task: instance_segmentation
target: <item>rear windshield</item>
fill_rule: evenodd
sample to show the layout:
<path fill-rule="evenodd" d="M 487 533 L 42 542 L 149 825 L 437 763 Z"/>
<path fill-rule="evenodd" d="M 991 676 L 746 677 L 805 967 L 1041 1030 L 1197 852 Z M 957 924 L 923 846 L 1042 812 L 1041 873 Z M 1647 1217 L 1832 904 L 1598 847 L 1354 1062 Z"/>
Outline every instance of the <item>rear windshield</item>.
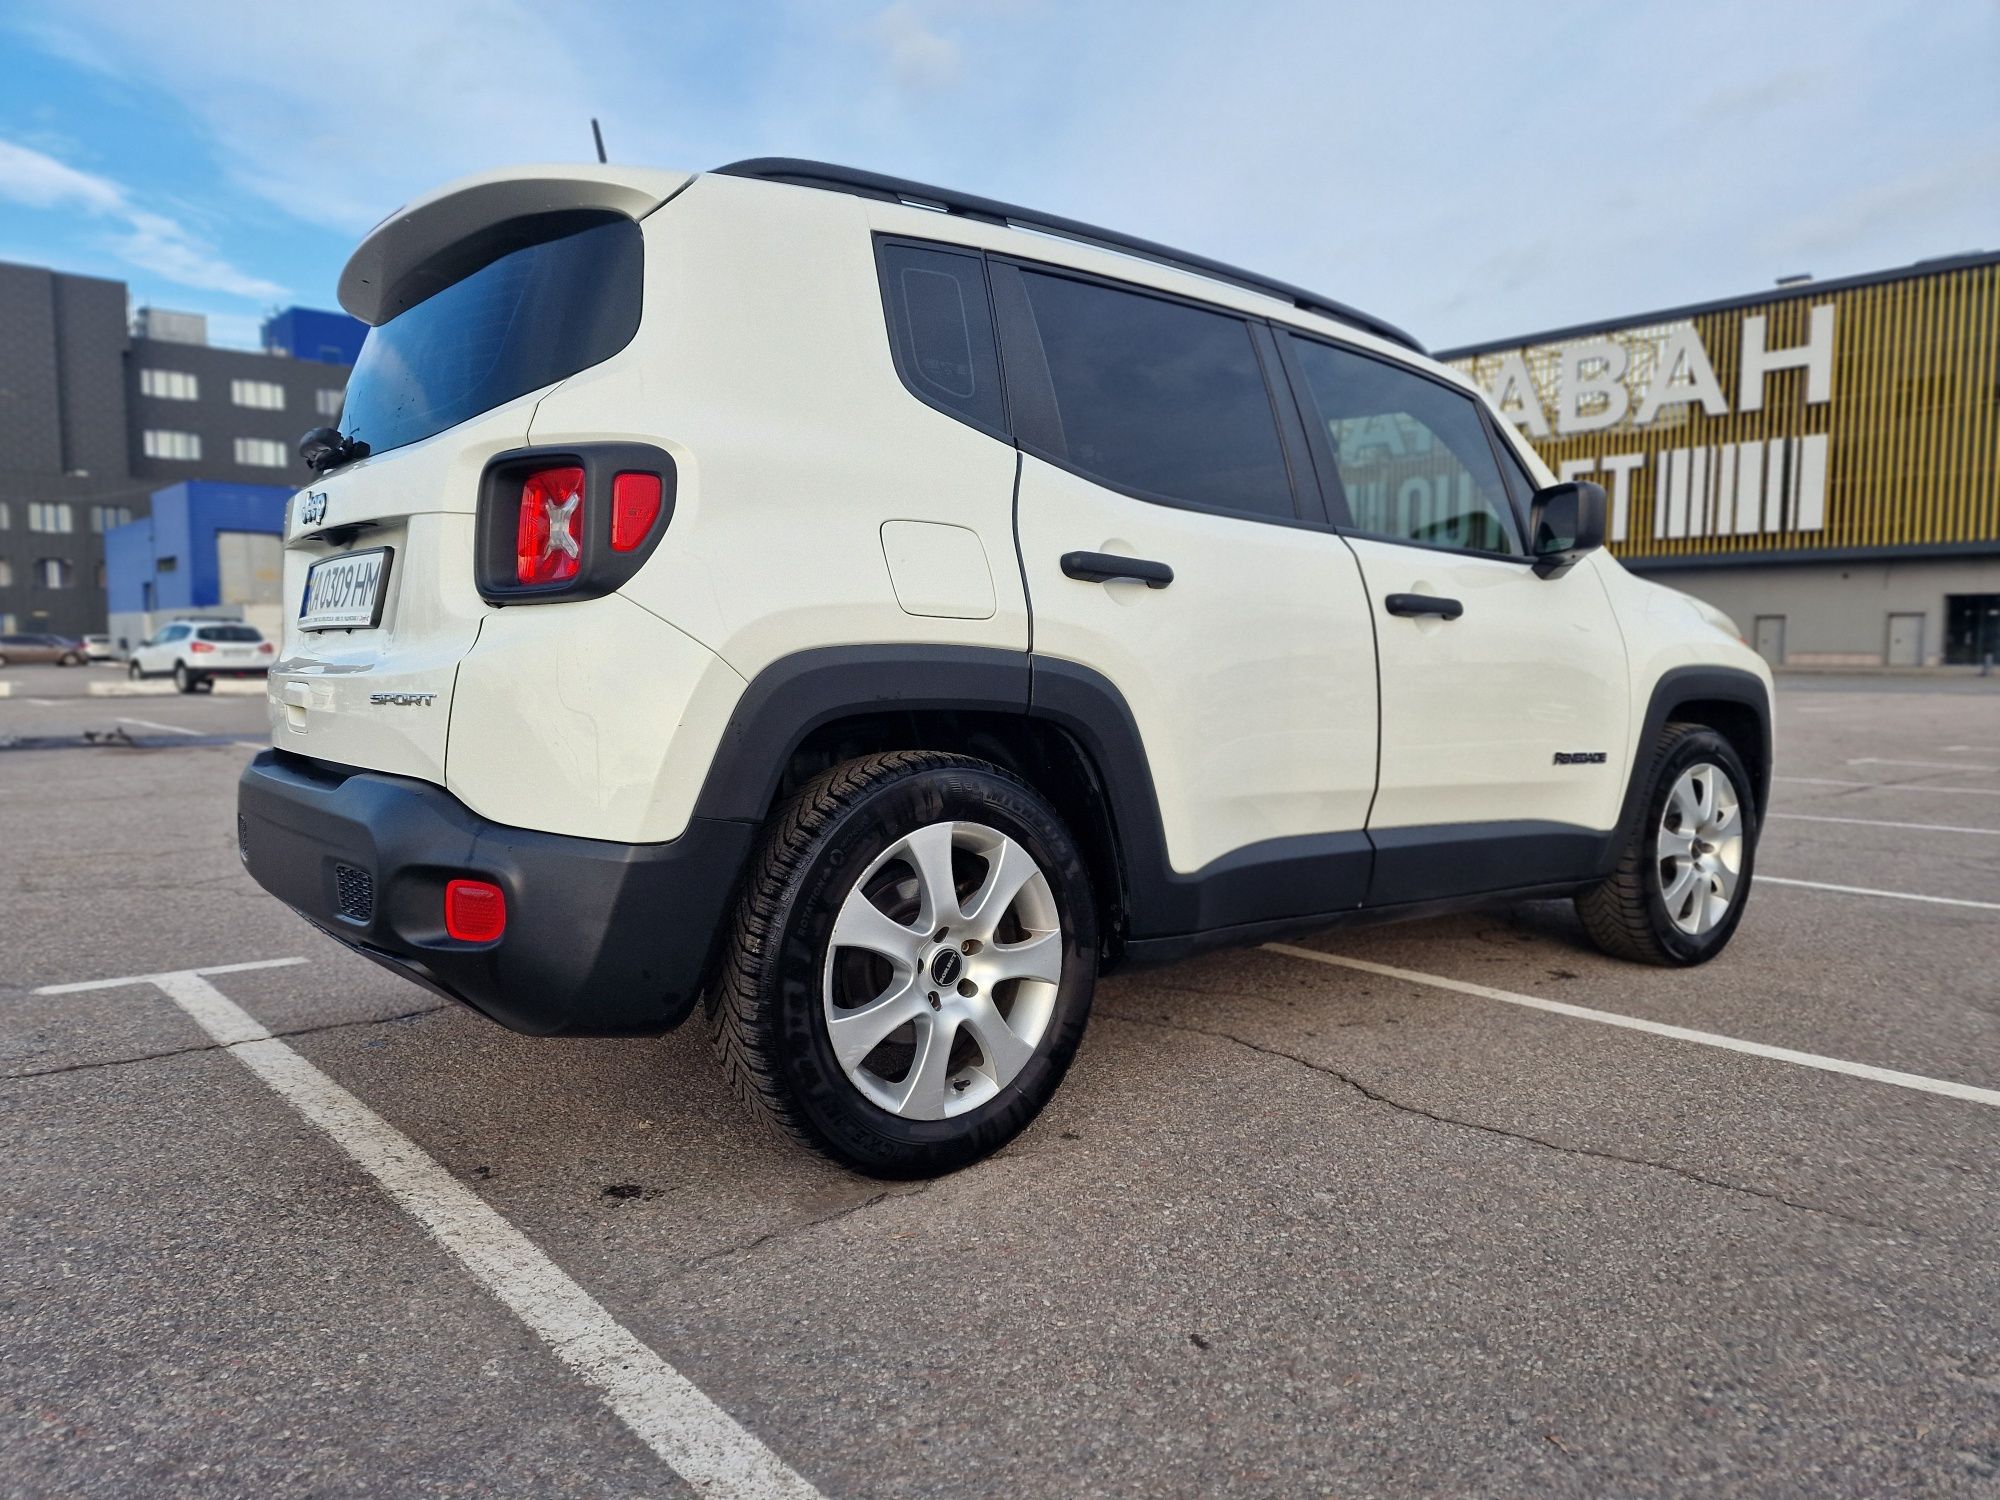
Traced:
<path fill-rule="evenodd" d="M 263 638 L 258 630 L 253 627 L 238 625 L 222 625 L 202 628 L 196 632 L 197 638 L 205 641 L 231 643 L 259 643 Z"/>
<path fill-rule="evenodd" d="M 346 388 L 341 431 L 378 453 L 421 440 L 530 391 L 549 385 L 611 356 L 630 342 L 640 319 L 643 233 L 635 221 L 613 216 L 602 222 L 513 250 L 462 277 L 369 332 Z"/>

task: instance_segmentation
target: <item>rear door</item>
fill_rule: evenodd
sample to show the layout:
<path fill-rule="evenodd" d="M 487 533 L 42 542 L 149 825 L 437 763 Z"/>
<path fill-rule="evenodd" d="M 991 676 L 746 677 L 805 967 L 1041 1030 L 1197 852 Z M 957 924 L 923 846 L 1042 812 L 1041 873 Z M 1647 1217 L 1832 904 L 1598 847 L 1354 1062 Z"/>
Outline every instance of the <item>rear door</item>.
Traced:
<path fill-rule="evenodd" d="M 1537 577 L 1523 546 L 1521 514 L 1531 481 L 1467 392 L 1424 371 L 1332 342 L 1288 335 L 1289 366 L 1316 421 L 1311 436 L 1334 491 L 1329 497 L 1365 576 L 1379 646 L 1382 724 L 1380 781 L 1367 827 L 1377 847 L 1371 906 L 1568 880 L 1589 870 L 1623 800 L 1629 687 L 1623 639 L 1604 588 L 1588 561 L 1560 577 Z"/>
<path fill-rule="evenodd" d="M 1111 680 L 1129 707 L 1145 751 L 1174 875 L 1209 877 L 1195 913 L 1201 926 L 1342 909 L 1361 900 L 1370 858 L 1363 829 L 1375 777 L 1376 693 L 1373 645 L 1356 560 L 1321 517 L 1300 514 L 1293 475 L 1307 466 L 1301 425 L 1277 374 L 1275 344 L 1267 326 L 1209 306 L 1051 268 L 994 261 L 994 297 L 1007 355 L 1010 402 L 1021 450 L 1017 535 L 1031 602 L 1034 657 L 1078 662 Z M 1259 878 L 1293 860 L 1285 880 Z"/>

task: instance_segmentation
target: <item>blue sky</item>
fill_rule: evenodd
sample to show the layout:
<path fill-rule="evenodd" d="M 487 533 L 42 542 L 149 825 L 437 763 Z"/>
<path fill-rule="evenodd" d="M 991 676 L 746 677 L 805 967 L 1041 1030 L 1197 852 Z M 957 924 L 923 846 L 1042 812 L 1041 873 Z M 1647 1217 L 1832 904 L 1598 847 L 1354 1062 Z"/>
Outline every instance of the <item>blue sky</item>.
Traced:
<path fill-rule="evenodd" d="M 0 0 L 0 257 L 125 279 L 138 302 L 207 312 L 217 341 L 249 343 L 268 308 L 292 302 L 332 306 L 336 274 L 355 238 L 407 197 L 455 176 L 511 162 L 587 159 L 590 115 L 602 116 L 613 159 L 691 168 L 764 153 L 823 157 L 982 192 L 1133 231 L 1264 270 L 1381 313 L 1438 347 L 1759 288 L 1783 273 L 1848 274 L 1976 248 L 2000 249 L 2000 5 L 1993 0 L 1573 4 L 1114 3 L 1050 0 L 896 0 L 892 3 L 532 4 L 506 0 L 134 4 L 129 0 Z"/>

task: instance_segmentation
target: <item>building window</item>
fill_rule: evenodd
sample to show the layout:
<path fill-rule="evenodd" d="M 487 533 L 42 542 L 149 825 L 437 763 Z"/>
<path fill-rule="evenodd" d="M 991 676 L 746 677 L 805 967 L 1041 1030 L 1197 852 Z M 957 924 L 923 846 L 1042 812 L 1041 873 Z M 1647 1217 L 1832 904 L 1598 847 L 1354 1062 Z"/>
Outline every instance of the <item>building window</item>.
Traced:
<path fill-rule="evenodd" d="M 319 415 L 330 418 L 337 418 L 341 411 L 344 392 L 336 389 L 319 388 L 316 393 L 316 408 Z"/>
<path fill-rule="evenodd" d="M 55 534 L 63 534 L 73 532 L 74 522 L 72 507 L 69 503 L 49 502 L 30 502 L 28 506 L 28 522 L 30 531 Z"/>
<path fill-rule="evenodd" d="M 61 558 L 44 558 L 37 561 L 34 569 L 36 581 L 41 587 L 52 590 L 65 590 L 75 586 L 75 567 L 69 560 Z"/>
<path fill-rule="evenodd" d="M 129 507 L 99 505 L 91 508 L 91 524 L 93 532 L 102 533 L 120 525 L 127 523 L 133 518 Z"/>
<path fill-rule="evenodd" d="M 142 433 L 142 447 L 144 455 L 149 458 L 192 461 L 201 459 L 201 441 L 198 434 L 185 432 L 149 429 Z"/>
<path fill-rule="evenodd" d="M 197 375 L 188 372 L 148 368 L 140 371 L 140 389 L 142 395 L 161 399 L 191 401 L 198 399 L 199 389 Z"/>
<path fill-rule="evenodd" d="M 11 560 L 0 558 L 0 587 L 11 587 L 13 583 L 13 576 Z"/>
<path fill-rule="evenodd" d="M 234 404 L 257 409 L 278 411 L 285 408 L 285 389 L 276 382 L 238 379 L 231 382 L 231 397 Z"/>
<path fill-rule="evenodd" d="M 251 438 L 236 438 L 235 443 L 235 461 L 240 465 L 253 467 L 276 468 L 286 467 L 289 461 L 287 444 L 275 440 Z"/>

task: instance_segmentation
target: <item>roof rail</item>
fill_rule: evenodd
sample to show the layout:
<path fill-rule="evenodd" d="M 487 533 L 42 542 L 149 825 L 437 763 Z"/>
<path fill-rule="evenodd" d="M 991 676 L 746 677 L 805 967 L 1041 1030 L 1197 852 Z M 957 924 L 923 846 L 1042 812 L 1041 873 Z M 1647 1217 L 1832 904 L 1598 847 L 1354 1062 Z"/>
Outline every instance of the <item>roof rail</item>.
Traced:
<path fill-rule="evenodd" d="M 854 168 L 804 159 L 762 156 L 712 169 L 717 174 L 792 184 L 923 207 L 987 223 L 1042 232 L 1149 260 L 1283 300 L 1302 310 L 1332 318 L 1423 354 L 1423 345 L 1402 329 L 1331 298 L 1212 259 L 1112 230 L 998 201 Z"/>

